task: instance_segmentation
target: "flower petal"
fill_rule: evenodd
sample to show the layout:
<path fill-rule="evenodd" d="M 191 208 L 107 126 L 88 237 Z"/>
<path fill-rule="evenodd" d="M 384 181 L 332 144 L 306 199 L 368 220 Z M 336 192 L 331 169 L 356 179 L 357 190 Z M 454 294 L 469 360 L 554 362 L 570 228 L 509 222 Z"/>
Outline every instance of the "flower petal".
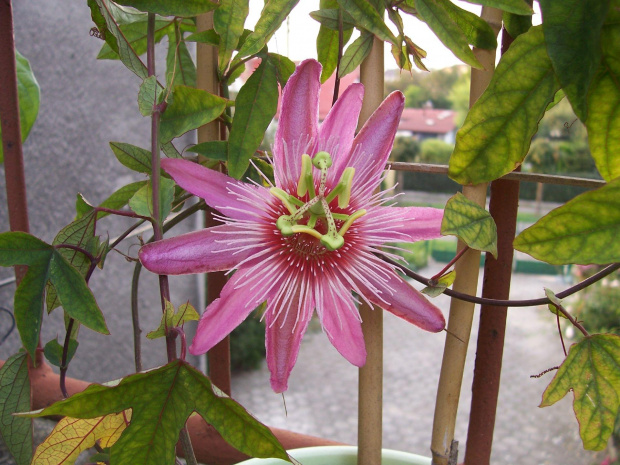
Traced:
<path fill-rule="evenodd" d="M 441 237 L 441 225 L 443 217 L 443 210 L 429 207 L 385 207 L 379 206 L 368 210 L 367 214 L 358 221 L 363 235 L 373 237 L 373 245 L 379 245 L 385 242 L 413 242 Z"/>
<path fill-rule="evenodd" d="M 295 294 L 288 303 L 275 299 L 275 302 L 269 302 L 265 315 L 266 331 L 266 352 L 268 367 L 271 374 L 270 380 L 272 389 L 277 393 L 283 392 L 288 389 L 288 379 L 297 359 L 302 339 L 312 315 L 314 306 L 312 298 L 305 292 L 295 289 Z M 282 306 L 289 306 L 282 312 Z M 297 285 L 297 280 L 292 285 Z"/>
<path fill-rule="evenodd" d="M 317 151 L 327 151 L 332 157 L 333 165 L 328 174 L 327 186 L 332 186 L 337 183 L 345 167 L 357 126 L 359 114 L 362 106 L 364 91 L 363 85 L 359 83 L 353 83 L 340 96 L 335 104 L 329 112 L 319 129 L 319 133 L 317 145 Z"/>
<path fill-rule="evenodd" d="M 315 143 L 318 127 L 319 98 L 321 65 L 315 60 L 306 60 L 297 66 L 296 70 L 289 79 L 282 93 L 281 108 L 273 149 L 274 172 L 278 186 L 290 192 L 295 192 L 301 169 L 301 156 L 305 153 L 312 152 L 312 147 Z"/>
<path fill-rule="evenodd" d="M 232 269 L 245 258 L 257 252 L 258 248 L 245 250 L 235 254 L 229 252 L 230 245 L 227 243 L 238 238 L 235 228 L 227 225 L 222 225 L 198 231 L 151 243 L 142 247 L 139 252 L 139 258 L 145 268 L 154 273 L 168 275 L 176 275 L 222 271 Z"/>
<path fill-rule="evenodd" d="M 340 292 L 333 292 L 331 287 L 327 286 L 329 291 L 325 289 L 321 292 L 322 297 L 321 301 L 317 302 L 317 311 L 322 325 L 331 343 L 345 359 L 354 365 L 360 367 L 364 365 L 366 360 L 366 351 L 359 313 L 353 303 L 350 291 Z"/>
<path fill-rule="evenodd" d="M 430 332 L 439 332 L 445 328 L 445 320 L 440 310 L 420 293 L 402 279 L 384 262 L 369 253 L 366 264 L 360 262 L 355 269 L 360 273 L 353 277 L 361 292 L 369 301 L 419 327 Z"/>
<path fill-rule="evenodd" d="M 404 97 L 401 92 L 395 91 L 386 98 L 370 117 L 353 141 L 351 151 L 346 166 L 352 166 L 356 169 L 351 196 L 355 208 L 365 202 L 372 194 L 378 184 L 393 145 L 395 135 L 404 106 Z"/>
<path fill-rule="evenodd" d="M 244 321 L 251 312 L 261 303 L 254 294 L 238 288 L 246 277 L 245 273 L 238 271 L 226 284 L 222 290 L 219 298 L 213 301 L 207 308 L 200 319 L 195 336 L 189 349 L 190 353 L 194 355 L 204 354 L 222 340 L 235 328 Z"/>
<path fill-rule="evenodd" d="M 177 184 L 187 191 L 204 199 L 208 205 L 218 210 L 229 217 L 235 219 L 255 219 L 263 214 L 266 203 L 272 199 L 267 190 L 236 180 L 217 171 L 206 168 L 196 163 L 181 159 L 162 159 L 161 164 L 162 168 L 173 177 Z M 250 201 L 241 202 L 240 197 L 245 198 Z"/>

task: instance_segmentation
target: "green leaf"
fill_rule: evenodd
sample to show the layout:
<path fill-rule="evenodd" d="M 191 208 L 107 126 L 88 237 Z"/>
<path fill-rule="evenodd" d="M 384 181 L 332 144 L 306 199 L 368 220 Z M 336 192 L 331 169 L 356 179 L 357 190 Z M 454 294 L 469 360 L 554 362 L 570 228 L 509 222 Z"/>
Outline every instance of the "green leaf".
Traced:
<path fill-rule="evenodd" d="M 118 43 L 115 36 L 108 29 L 105 17 L 103 15 L 101 12 L 100 7 L 96 0 L 87 0 L 87 4 L 91 12 L 91 17 L 96 26 L 97 29 L 106 43 L 114 52 L 114 53 L 118 54 Z"/>
<path fill-rule="evenodd" d="M 129 206 L 136 214 L 147 217 L 153 217 L 152 188 L 150 180 L 147 184 L 137 191 L 129 201 Z M 164 178 L 160 178 L 160 218 L 162 221 L 167 217 L 170 212 L 174 196 L 175 183 L 170 179 Z"/>
<path fill-rule="evenodd" d="M 123 34 L 115 20 L 111 12 L 115 5 L 109 0 L 95 0 L 99 8 L 101 14 L 105 20 L 107 30 L 106 37 L 109 33 L 113 35 L 116 40 L 118 47 L 118 53 L 121 61 L 127 68 L 143 80 L 148 77 L 148 72 L 146 67 Z M 111 43 L 106 39 L 109 45 Z"/>
<path fill-rule="evenodd" d="M 297 4 L 300 0 L 268 0 L 265 4 L 260 17 L 256 24 L 254 31 L 246 39 L 240 49 L 238 54 L 233 61 L 233 64 L 238 63 L 240 59 L 256 54 L 264 47 L 286 18 Z"/>
<path fill-rule="evenodd" d="M 105 321 L 93 295 L 86 283 L 83 276 L 63 258 L 59 251 L 54 250 L 49 266 L 49 278 L 57 293 L 60 303 L 67 314 L 81 324 L 93 330 L 103 334 L 109 334 Z"/>
<path fill-rule="evenodd" d="M 544 216 L 536 223 L 519 234 L 514 242 L 514 248 L 545 262 L 552 264 L 606 264 L 620 261 L 620 243 L 617 239 L 620 235 L 620 177 L 602 187 L 582 194 Z"/>
<path fill-rule="evenodd" d="M 188 152 L 197 153 L 211 159 L 222 161 L 228 161 L 228 141 L 208 141 L 193 146 L 186 149 Z"/>
<path fill-rule="evenodd" d="M 176 312 L 174 306 L 168 301 L 166 301 L 166 307 L 159 327 L 154 331 L 152 331 L 147 334 L 147 338 L 152 339 L 163 337 L 166 335 L 166 328 L 172 328 L 181 326 L 188 321 L 199 321 L 200 316 L 192 305 L 188 302 L 180 306 Z"/>
<path fill-rule="evenodd" d="M 438 296 L 442 294 L 446 289 L 454 283 L 456 276 L 456 272 L 457 271 L 453 270 L 448 273 L 440 277 L 436 284 L 433 286 L 428 286 L 424 288 L 421 292 L 433 298 Z"/>
<path fill-rule="evenodd" d="M 586 120 L 588 110 L 587 105 L 587 96 L 590 84 L 599 66 L 601 57 L 601 31 L 609 5 L 609 0 L 565 0 L 560 2 L 553 0 L 540 0 L 540 5 L 543 18 L 543 27 L 548 54 L 550 58 L 557 77 L 571 104 L 575 113 L 582 121 Z"/>
<path fill-rule="evenodd" d="M 497 39 L 495 33 L 488 23 L 475 14 L 461 8 L 448 0 L 438 0 L 438 1 L 465 36 L 469 44 L 479 48 L 493 50 L 497 49 Z"/>
<path fill-rule="evenodd" d="M 23 412 L 31 410 L 30 399 L 31 392 L 28 371 L 28 355 L 24 352 L 20 352 L 8 358 L 0 370 L 0 434 L 6 446 L 18 465 L 30 465 L 33 453 L 33 440 L 32 419 L 14 416 L 13 413 Z"/>
<path fill-rule="evenodd" d="M 49 341 L 44 347 L 44 354 L 47 360 L 53 365 L 58 367 L 62 367 L 62 355 L 64 350 L 63 345 L 60 344 L 56 338 Z M 73 339 L 70 339 L 68 348 L 66 364 L 68 365 L 77 350 L 79 344 L 77 340 Z"/>
<path fill-rule="evenodd" d="M 163 93 L 163 89 L 158 85 L 156 77 L 153 75 L 144 80 L 140 87 L 138 95 L 138 105 L 140 112 L 143 116 L 149 116 L 153 114 L 153 105 L 161 103 Z"/>
<path fill-rule="evenodd" d="M 519 15 L 512 13 L 507 12 L 503 12 L 503 23 L 505 28 L 511 37 L 516 38 L 520 35 L 527 32 L 532 25 L 532 16 L 523 15 Z"/>
<path fill-rule="evenodd" d="M 22 56 L 16 49 L 15 51 L 18 94 L 21 138 L 22 142 L 25 141 L 38 115 L 40 96 L 40 91 L 39 86 L 27 59 Z M 3 145 L 0 143 L 0 163 L 3 163 Z M 0 129 L 0 142 L 2 138 Z"/>
<path fill-rule="evenodd" d="M 201 373 L 183 361 L 176 360 L 160 368 L 126 377 L 113 387 L 94 384 L 82 392 L 35 413 L 31 416 L 64 415 L 75 418 L 93 418 L 132 408 L 131 422 L 111 449 L 111 463 L 118 465 L 168 465 L 174 462 L 176 445 L 180 431 L 190 414 L 196 411 L 221 434 L 226 441 L 245 454 L 257 457 L 275 457 L 289 460 L 286 452 L 269 429 L 257 421 L 238 404 L 223 394 Z"/>
<path fill-rule="evenodd" d="M 61 229 L 54 239 L 52 245 L 66 244 L 76 246 L 95 253 L 97 252 L 93 250 L 89 250 L 88 243 L 94 238 L 96 221 L 94 213 L 88 213 Z M 67 248 L 59 248 L 58 251 L 63 257 L 85 277 L 88 270 L 91 264 L 89 258 L 79 251 Z M 48 313 L 60 305 L 56 291 L 50 283 L 47 287 L 46 304 Z"/>
<path fill-rule="evenodd" d="M 449 177 L 462 184 L 476 184 L 493 180 L 512 171 L 521 164 L 529 149 L 531 139 L 538 129 L 538 123 L 559 87 L 546 51 L 542 29 L 538 26 L 531 29 L 517 38 L 502 58 L 487 89 L 470 110 L 462 127 L 457 134 L 455 150 L 450 159 L 449 168 Z"/>
<path fill-rule="evenodd" d="M 225 72 L 231 59 L 233 51 L 236 49 L 240 38 L 244 30 L 244 24 L 249 12 L 249 0 L 221 0 L 220 5 L 214 13 L 213 18 L 213 28 L 220 38 L 219 45 L 218 64 L 221 75 Z"/>
<path fill-rule="evenodd" d="M 220 39 L 217 33 L 212 29 L 203 31 L 192 34 L 185 38 L 185 41 L 190 42 L 194 42 L 203 43 L 215 46 L 219 46 Z"/>
<path fill-rule="evenodd" d="M 612 334 L 600 334 L 587 337 L 570 347 L 568 356 L 545 391 L 540 407 L 549 406 L 560 400 L 571 390 L 573 391 L 573 408 L 580 427 L 580 434 L 585 450 L 601 450 L 605 448 L 612 433 L 620 405 L 620 337 Z"/>
<path fill-rule="evenodd" d="M 398 41 L 394 35 L 386 25 L 382 17 L 374 7 L 366 0 L 337 0 L 340 7 L 351 15 L 355 21 L 356 26 L 360 27 L 372 33 L 382 40 L 398 46 Z"/>
<path fill-rule="evenodd" d="M 315 20 L 321 24 L 321 26 L 335 32 L 339 31 L 339 8 L 336 0 L 332 0 L 333 6 L 327 8 L 322 6 L 320 10 L 310 12 L 310 16 Z M 351 30 L 355 25 L 355 21 L 352 16 L 345 11 L 343 11 L 342 18 L 343 30 Z"/>
<path fill-rule="evenodd" d="M 322 66 L 321 81 L 323 83 L 331 76 L 336 69 L 338 64 L 339 46 L 339 12 L 342 11 L 343 38 L 343 46 L 350 40 L 353 30 L 353 20 L 348 14 L 340 9 L 336 0 L 322 0 L 320 3 L 321 10 L 310 13 L 310 16 L 321 23 L 316 42 L 317 57 Z M 345 26 L 345 19 L 349 21 Z"/>
<path fill-rule="evenodd" d="M 143 20 L 127 24 L 120 25 L 119 28 L 128 43 L 138 56 L 146 53 L 147 45 L 147 24 L 146 17 Z M 156 20 L 155 24 L 154 39 L 155 43 L 159 43 L 171 28 L 173 28 L 174 23 L 167 20 Z M 102 47 L 97 56 L 97 59 L 108 59 L 115 60 L 119 59 L 119 54 L 106 42 Z"/>
<path fill-rule="evenodd" d="M 179 34 L 178 36 L 174 34 L 169 34 L 169 43 L 166 64 L 166 84 L 168 88 L 174 88 L 179 85 L 194 87 L 196 86 L 196 67 L 185 43 Z"/>
<path fill-rule="evenodd" d="M 137 172 L 149 174 L 151 173 L 151 152 L 147 150 L 130 144 L 118 142 L 110 142 L 110 146 L 119 162 L 128 168 Z"/>
<path fill-rule="evenodd" d="M 99 207 L 117 210 L 128 204 L 128 202 L 139 189 L 146 185 L 147 181 L 139 181 L 137 182 L 131 183 L 120 188 L 111 195 L 103 202 L 99 206 Z M 77 220 L 85 214 L 92 210 L 94 208 L 85 201 L 79 193 L 76 202 Z M 102 218 L 110 214 L 107 212 L 98 212 L 98 218 Z"/>
<path fill-rule="evenodd" d="M 202 90 L 184 86 L 176 86 L 171 95 L 171 100 L 161 117 L 160 132 L 160 142 L 167 142 L 193 129 L 197 128 L 214 120 L 222 114 L 226 107 L 226 100 L 222 98 Z"/>
<path fill-rule="evenodd" d="M 283 88 L 286 84 L 288 80 L 295 70 L 295 63 L 285 56 L 274 53 L 268 53 L 268 58 L 271 63 L 275 66 L 277 79 L 279 84 Z"/>
<path fill-rule="evenodd" d="M 547 288 L 543 288 L 547 297 L 551 302 L 548 306 L 549 311 L 555 315 L 565 319 L 569 319 L 563 313 L 558 310 L 558 306 L 562 306 L 562 301 L 558 298 L 556 296 L 554 292 Z"/>
<path fill-rule="evenodd" d="M 441 227 L 441 235 L 453 235 L 459 238 L 471 248 L 477 250 L 489 252 L 497 259 L 497 231 L 495 223 L 489 212 L 474 202 L 468 199 L 462 193 L 458 193 L 449 199 L 444 210 L 444 214 Z"/>
<path fill-rule="evenodd" d="M 372 49 L 374 38 L 373 34 L 363 30 L 359 38 L 358 38 L 349 45 L 343 54 L 340 66 L 338 73 L 341 78 L 346 75 L 355 70 L 368 55 Z"/>
<path fill-rule="evenodd" d="M 620 113 L 618 109 L 620 105 L 620 23 L 604 27 L 602 36 L 603 54 L 601 65 L 590 86 L 590 92 L 588 96 L 588 116 L 586 122 L 590 150 L 599 172 L 604 179 L 608 181 L 620 176 Z"/>
<path fill-rule="evenodd" d="M 446 9 L 442 2 L 435 0 L 415 0 L 416 8 L 421 19 L 426 22 L 443 44 L 453 52 L 456 57 L 473 67 L 481 69 L 484 68 L 477 59 L 470 48 L 468 43 L 468 39 Z"/>
<path fill-rule="evenodd" d="M 466 0 L 467 2 L 495 8 L 505 11 L 520 15 L 532 15 L 533 13 L 532 7 L 523 0 Z"/>
<path fill-rule="evenodd" d="M 212 2 L 209 0 L 115 0 L 119 4 L 133 7 L 141 11 L 155 13 L 164 16 L 170 16 L 191 17 L 211 11 L 218 7 L 218 3 Z"/>
<path fill-rule="evenodd" d="M 278 98 L 278 89 L 276 77 L 276 69 L 270 60 L 264 59 L 240 90 L 236 99 L 235 112 L 229 137 L 228 164 L 229 175 L 237 179 L 241 178 L 249 165 L 249 160 L 258 148 L 271 121 L 276 113 Z"/>
<path fill-rule="evenodd" d="M 179 152 L 171 142 L 166 142 L 168 143 L 163 143 L 160 147 L 162 152 L 169 158 L 182 158 L 182 156 Z"/>

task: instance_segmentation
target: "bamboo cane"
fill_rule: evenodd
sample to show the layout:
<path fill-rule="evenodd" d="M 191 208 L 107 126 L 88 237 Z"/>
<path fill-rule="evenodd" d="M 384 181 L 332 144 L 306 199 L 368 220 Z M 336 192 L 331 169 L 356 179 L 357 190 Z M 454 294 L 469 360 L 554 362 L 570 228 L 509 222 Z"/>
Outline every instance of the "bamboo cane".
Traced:
<path fill-rule="evenodd" d="M 358 465 L 375 465 L 381 463 L 382 435 L 382 405 L 383 383 L 383 314 L 380 308 L 372 308 L 363 303 L 360 310 L 367 353 L 366 363 L 359 371 L 358 436 Z M 384 78 L 384 57 L 383 42 L 375 37 L 372 50 L 361 66 L 360 73 L 360 79 L 365 87 L 365 94 L 359 122 L 360 128 L 383 100 Z"/>
<path fill-rule="evenodd" d="M 456 462 L 457 449 L 453 445 L 457 412 L 467 350 L 473 319 L 474 305 L 452 298 L 436 402 L 431 447 L 433 465 L 448 465 Z M 452 289 L 470 294 L 476 294 L 479 271 L 480 251 L 469 250 L 455 266 L 456 278 Z M 487 87 L 493 75 L 496 55 L 496 50 L 484 50 L 474 48 L 474 54 L 486 69 L 482 70 L 471 69 L 470 108 Z M 469 199 L 484 207 L 486 202 L 487 182 L 474 186 L 464 186 L 463 193 Z M 483 7 L 481 17 L 490 24 L 497 36 L 501 27 L 502 15 L 501 10 Z M 459 241 L 457 252 L 465 246 Z"/>
<path fill-rule="evenodd" d="M 197 43 L 197 88 L 202 89 L 216 95 L 220 95 L 220 85 L 217 73 L 218 61 L 217 47 L 202 43 Z M 223 391 L 230 395 L 231 391 L 230 352 L 230 338 L 226 337 L 208 352 L 208 374 L 212 381 Z M 216 272 L 206 274 L 207 303 L 217 299 L 226 282 L 225 272 Z M 198 128 L 198 143 L 222 139 L 220 124 L 217 120 Z M 197 32 L 199 32 L 213 28 L 213 11 L 197 17 Z M 206 227 L 216 226 L 216 223 L 208 211 L 205 223 Z"/>

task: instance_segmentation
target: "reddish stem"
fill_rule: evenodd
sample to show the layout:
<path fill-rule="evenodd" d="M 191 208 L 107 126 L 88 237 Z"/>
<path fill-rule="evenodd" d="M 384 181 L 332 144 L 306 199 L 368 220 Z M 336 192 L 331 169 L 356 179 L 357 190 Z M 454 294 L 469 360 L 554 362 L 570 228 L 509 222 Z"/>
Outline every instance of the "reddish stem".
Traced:
<path fill-rule="evenodd" d="M 456 255 L 440 272 L 433 276 L 430 280 L 431 283 L 435 283 L 436 284 L 439 279 L 462 257 L 469 249 L 469 248 L 470 247 L 466 246 L 461 250 L 456 254 Z"/>

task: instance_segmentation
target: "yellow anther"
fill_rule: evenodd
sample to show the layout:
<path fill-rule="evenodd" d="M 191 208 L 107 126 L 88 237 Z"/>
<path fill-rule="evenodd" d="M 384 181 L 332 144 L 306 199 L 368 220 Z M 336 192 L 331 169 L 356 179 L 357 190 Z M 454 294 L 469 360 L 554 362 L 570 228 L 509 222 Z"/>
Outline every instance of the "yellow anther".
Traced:
<path fill-rule="evenodd" d="M 349 217 L 341 227 L 338 233 L 340 236 L 344 236 L 349 228 L 355 220 L 365 215 L 368 212 L 364 209 L 362 209 L 355 212 L 349 216 Z"/>

